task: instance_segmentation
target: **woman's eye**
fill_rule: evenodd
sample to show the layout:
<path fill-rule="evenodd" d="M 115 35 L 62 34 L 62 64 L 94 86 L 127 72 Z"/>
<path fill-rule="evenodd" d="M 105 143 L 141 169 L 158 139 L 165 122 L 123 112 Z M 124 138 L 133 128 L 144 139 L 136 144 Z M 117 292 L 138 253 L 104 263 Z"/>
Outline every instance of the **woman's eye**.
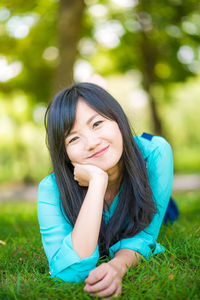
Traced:
<path fill-rule="evenodd" d="M 100 125 L 103 121 L 98 121 L 94 123 L 93 126 L 94 127 L 96 127 Z"/>
<path fill-rule="evenodd" d="M 68 142 L 71 143 L 77 140 L 78 138 L 79 137 L 75 137 L 73 138 Z"/>

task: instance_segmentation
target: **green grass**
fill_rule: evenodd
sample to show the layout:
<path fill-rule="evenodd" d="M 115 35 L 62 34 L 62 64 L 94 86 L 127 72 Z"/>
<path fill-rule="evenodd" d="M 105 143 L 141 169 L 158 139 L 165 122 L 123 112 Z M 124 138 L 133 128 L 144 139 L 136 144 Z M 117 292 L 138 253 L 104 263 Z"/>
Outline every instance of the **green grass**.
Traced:
<path fill-rule="evenodd" d="M 200 272 L 199 268 L 200 262 L 200 190 L 195 192 L 179 193 L 174 194 L 180 208 L 181 214 L 178 220 L 172 225 L 162 226 L 158 241 L 166 247 L 167 251 L 152 258 L 148 261 L 141 261 L 137 267 L 129 269 L 123 280 L 123 292 L 119 299 L 200 299 Z M 6 242 L 6 245 L 0 244 L 0 299 L 38 299 L 93 299 L 83 289 L 84 283 L 75 284 L 71 284 L 64 282 L 54 282 L 48 275 L 48 264 L 42 247 L 36 213 L 36 204 L 29 202 L 13 202 L 7 203 L 0 203 L 0 240 Z"/>

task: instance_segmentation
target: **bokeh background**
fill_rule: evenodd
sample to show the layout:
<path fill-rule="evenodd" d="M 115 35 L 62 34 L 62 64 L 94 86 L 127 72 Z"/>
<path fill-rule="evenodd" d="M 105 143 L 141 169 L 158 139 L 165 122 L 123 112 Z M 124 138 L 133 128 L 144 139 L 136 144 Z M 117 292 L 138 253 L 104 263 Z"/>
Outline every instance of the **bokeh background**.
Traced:
<path fill-rule="evenodd" d="M 40 180 L 51 172 L 51 165 L 45 142 L 45 132 L 43 122 L 44 115 L 47 105 L 56 92 L 70 84 L 74 81 L 99 80 L 105 84 L 108 90 L 120 103 L 127 114 L 136 134 L 147 132 L 165 137 L 173 147 L 175 174 L 189 174 L 200 173 L 200 4 L 199 0 L 151 0 L 104 0 L 100 1 L 92 0 L 42 0 L 38 1 L 10 0 L 1 0 L 0 5 L 0 186 L 7 186 L 21 184 L 37 184 Z"/>

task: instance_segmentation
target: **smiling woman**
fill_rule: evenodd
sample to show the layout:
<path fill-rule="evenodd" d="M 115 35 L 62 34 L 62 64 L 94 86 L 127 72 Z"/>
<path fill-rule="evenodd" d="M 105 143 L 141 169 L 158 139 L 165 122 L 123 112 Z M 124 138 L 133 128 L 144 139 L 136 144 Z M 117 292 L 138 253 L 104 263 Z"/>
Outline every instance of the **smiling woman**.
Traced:
<path fill-rule="evenodd" d="M 71 132 L 66 138 L 66 151 L 69 158 L 71 162 L 82 164 L 89 164 L 94 165 L 108 172 L 108 175 L 112 170 L 112 168 L 115 168 L 115 172 L 120 173 L 119 167 L 123 150 L 123 144 L 121 132 L 116 122 L 105 117 L 99 114 L 93 109 L 80 97 L 77 104 L 75 121 Z"/>
<path fill-rule="evenodd" d="M 148 259 L 149 256 L 165 251 L 164 247 L 156 242 L 171 195 L 173 175 L 173 166 L 172 151 L 170 146 L 164 138 L 147 134 L 133 137 L 127 118 L 118 102 L 106 91 L 97 85 L 89 83 L 78 83 L 60 92 L 49 105 L 45 117 L 48 142 L 54 172 L 40 182 L 38 196 L 38 216 L 44 249 L 48 259 L 51 276 L 71 282 L 86 281 L 85 290 L 100 297 L 120 295 L 122 288 L 121 283 L 127 267 L 136 266 L 141 255 Z M 96 267 L 99 257 L 105 255 L 109 256 L 111 260 Z"/>

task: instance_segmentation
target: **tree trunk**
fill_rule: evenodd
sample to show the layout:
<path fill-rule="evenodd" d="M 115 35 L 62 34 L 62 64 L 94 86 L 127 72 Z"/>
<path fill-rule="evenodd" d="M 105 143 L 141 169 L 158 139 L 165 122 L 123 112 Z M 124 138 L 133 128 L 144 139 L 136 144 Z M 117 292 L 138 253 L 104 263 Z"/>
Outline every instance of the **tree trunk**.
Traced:
<path fill-rule="evenodd" d="M 151 94 L 149 91 L 149 100 L 152 114 L 154 129 L 154 131 L 156 135 L 159 135 L 164 137 L 164 133 L 162 129 L 162 125 L 161 118 L 160 118 L 158 113 L 157 111 L 157 107 L 155 103 L 155 99 Z"/>
<path fill-rule="evenodd" d="M 73 82 L 73 66 L 75 61 L 76 55 L 77 44 L 79 37 L 81 25 L 82 18 L 84 9 L 84 0 L 60 0 L 60 6 L 58 20 L 59 51 L 60 52 L 59 59 L 59 63 L 56 72 L 55 80 L 54 85 L 54 91 L 53 89 L 54 94 L 69 85 Z"/>
<path fill-rule="evenodd" d="M 141 34 L 141 45 L 142 59 L 143 81 L 143 86 L 146 92 L 148 93 L 149 97 L 150 104 L 152 116 L 154 131 L 155 134 L 163 136 L 162 123 L 158 113 L 155 98 L 151 91 L 151 88 L 155 82 L 155 66 L 159 59 L 159 50 L 152 36 L 154 28 L 147 27 L 149 21 L 145 20 L 145 13 L 148 12 L 148 1 L 144 0 L 141 0 L 137 8 L 138 15 L 140 16 L 140 24 L 142 29 Z"/>
<path fill-rule="evenodd" d="M 151 110 L 154 129 L 154 134 L 163 136 L 162 123 L 158 113 L 155 99 L 153 95 L 152 96 L 151 87 L 152 87 L 154 82 L 155 82 L 155 76 L 154 72 L 156 63 L 158 59 L 158 51 L 153 43 L 153 41 L 149 39 L 145 31 L 143 31 L 142 34 L 142 38 L 141 47 L 143 59 L 143 84 L 144 88 L 148 94 L 149 95 L 149 99 Z"/>

